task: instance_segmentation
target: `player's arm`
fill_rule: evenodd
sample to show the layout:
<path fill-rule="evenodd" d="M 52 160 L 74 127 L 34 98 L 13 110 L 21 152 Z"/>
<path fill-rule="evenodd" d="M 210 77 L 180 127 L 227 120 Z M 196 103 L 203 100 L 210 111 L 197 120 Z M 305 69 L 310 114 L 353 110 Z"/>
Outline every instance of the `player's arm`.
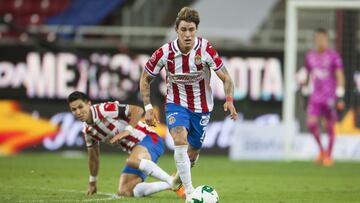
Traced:
<path fill-rule="evenodd" d="M 304 68 L 300 69 L 297 73 L 297 80 L 302 96 L 306 97 L 310 95 L 311 91 L 310 86 L 310 78 L 311 70 L 309 61 L 308 56 L 308 54 L 306 54 L 304 58 Z"/>
<path fill-rule="evenodd" d="M 145 106 L 150 104 L 151 106 L 150 95 L 150 86 L 151 82 L 156 78 L 150 75 L 144 70 L 142 73 L 140 81 L 140 91 L 143 102 Z"/>
<path fill-rule="evenodd" d="M 237 112 L 233 104 L 233 99 L 234 85 L 232 80 L 230 76 L 225 67 L 224 67 L 217 71 L 216 73 L 218 77 L 222 80 L 224 88 L 225 95 L 226 97 L 226 101 L 224 105 L 224 111 L 230 110 L 230 115 L 233 120 L 236 120 L 237 118 Z"/>
<path fill-rule="evenodd" d="M 345 104 L 343 98 L 345 95 L 345 80 L 343 70 L 342 68 L 337 68 L 335 72 L 337 88 L 336 86 L 336 95 L 338 99 L 337 104 L 337 109 L 339 110 L 343 110 L 345 108 Z"/>
<path fill-rule="evenodd" d="M 297 88 L 301 93 L 302 96 L 307 97 L 309 96 L 311 92 L 310 79 L 310 71 L 306 68 L 301 68 L 296 74 Z"/>
<path fill-rule="evenodd" d="M 134 105 L 129 105 L 129 112 L 128 114 L 129 122 L 128 122 L 130 126 L 135 127 L 141 118 L 144 112 L 144 111 L 141 107 Z"/>
<path fill-rule="evenodd" d="M 344 91 L 345 81 L 343 70 L 342 68 L 338 68 L 335 73 L 336 77 L 337 88 L 342 88 Z"/>
<path fill-rule="evenodd" d="M 153 126 L 155 126 L 158 121 L 152 108 L 151 102 L 150 99 L 150 85 L 152 81 L 153 81 L 155 77 L 152 76 L 144 70 L 141 77 L 140 82 L 140 91 L 141 95 L 145 108 L 145 121 L 148 125 Z"/>
<path fill-rule="evenodd" d="M 88 163 L 90 175 L 89 180 L 89 184 L 88 188 L 87 195 L 91 195 L 96 193 L 97 191 L 96 182 L 99 169 L 99 152 L 100 154 L 99 148 L 99 144 L 97 143 L 90 147 L 88 147 Z"/>
<path fill-rule="evenodd" d="M 343 99 L 343 98 L 345 95 L 345 79 L 343 71 L 343 64 L 342 59 L 339 53 L 335 53 L 333 57 L 335 68 L 336 89 L 335 91 L 337 99 L 336 106 L 337 109 L 339 110 L 343 110 L 345 107 L 345 103 Z"/>
<path fill-rule="evenodd" d="M 123 105 L 118 107 L 119 109 L 119 118 L 122 119 L 128 120 L 128 125 L 125 127 L 124 131 L 120 132 L 111 139 L 110 142 L 111 143 L 113 144 L 128 136 L 128 135 L 132 135 L 134 132 L 134 128 L 136 127 L 144 112 L 144 111 L 141 107 L 133 105 Z M 123 109 L 128 109 L 126 110 Z"/>

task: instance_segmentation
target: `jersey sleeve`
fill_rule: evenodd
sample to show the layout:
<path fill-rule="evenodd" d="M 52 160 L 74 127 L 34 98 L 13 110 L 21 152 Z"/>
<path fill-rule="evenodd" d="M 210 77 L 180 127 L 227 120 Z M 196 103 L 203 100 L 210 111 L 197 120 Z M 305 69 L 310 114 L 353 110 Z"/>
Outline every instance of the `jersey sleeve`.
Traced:
<path fill-rule="evenodd" d="M 165 58 L 164 53 L 164 47 L 161 47 L 155 51 L 147 62 L 144 68 L 147 73 L 152 76 L 155 77 L 159 74 L 161 70 L 164 66 L 165 65 L 164 58 Z"/>
<path fill-rule="evenodd" d="M 127 104 L 120 104 L 120 103 L 116 101 L 114 102 L 109 102 L 98 104 L 98 106 L 96 106 L 97 111 L 100 119 L 104 118 L 104 117 L 116 119 L 121 119 L 126 120 L 128 116 L 129 110 L 129 108 Z"/>
<path fill-rule="evenodd" d="M 118 116 L 120 119 L 127 120 L 129 115 L 129 105 L 125 104 L 122 104 L 118 103 Z"/>
<path fill-rule="evenodd" d="M 336 52 L 333 54 L 334 66 L 335 64 L 335 69 L 343 69 L 343 64 L 341 56 Z"/>
<path fill-rule="evenodd" d="M 222 60 L 215 49 L 214 48 L 211 44 L 210 42 L 207 42 L 206 48 L 206 52 L 208 57 L 206 59 L 207 64 L 211 67 L 210 68 L 214 70 L 214 71 L 218 71 L 222 68 L 224 67 L 223 61 Z"/>
<path fill-rule="evenodd" d="M 98 144 L 98 141 L 92 138 L 89 133 L 91 133 L 87 130 L 89 129 L 85 126 L 84 125 L 82 132 L 84 137 L 85 143 L 87 148 L 90 148 Z"/>

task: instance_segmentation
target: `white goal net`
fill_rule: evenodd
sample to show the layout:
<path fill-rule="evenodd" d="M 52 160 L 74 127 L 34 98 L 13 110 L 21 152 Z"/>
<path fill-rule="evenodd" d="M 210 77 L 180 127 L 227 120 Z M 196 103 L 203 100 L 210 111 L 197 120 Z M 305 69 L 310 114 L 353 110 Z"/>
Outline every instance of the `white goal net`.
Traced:
<path fill-rule="evenodd" d="M 327 30 L 329 38 L 329 42 L 330 47 L 338 51 L 343 59 L 346 84 L 345 86 L 346 92 L 345 101 L 347 106 L 346 111 L 352 111 L 355 115 L 354 120 L 355 126 L 358 121 L 356 115 L 360 109 L 359 95 L 360 79 L 360 59 L 359 55 L 360 51 L 360 1 L 350 0 L 316 0 L 312 1 L 308 0 L 288 0 L 286 8 L 286 20 L 285 63 L 285 94 L 283 108 L 283 113 L 285 153 L 286 157 L 291 159 L 291 146 L 294 137 L 303 132 L 308 132 L 305 125 L 306 101 L 298 90 L 295 77 L 296 73 L 304 64 L 304 55 L 306 51 L 314 47 L 314 40 L 313 42 L 314 31 L 318 28 L 323 28 Z"/>

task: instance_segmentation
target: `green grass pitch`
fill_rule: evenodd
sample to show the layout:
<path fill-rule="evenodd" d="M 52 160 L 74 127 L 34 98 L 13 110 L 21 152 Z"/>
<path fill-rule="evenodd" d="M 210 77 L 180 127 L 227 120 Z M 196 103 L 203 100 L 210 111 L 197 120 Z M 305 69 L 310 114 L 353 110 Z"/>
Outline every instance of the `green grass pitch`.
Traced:
<path fill-rule="evenodd" d="M 235 162 L 231 161 L 225 156 L 209 156 L 202 155 L 196 167 L 192 169 L 194 186 L 205 184 L 214 186 L 220 195 L 220 202 L 281 203 L 304 202 L 308 203 L 351 202 L 360 202 L 360 163 L 352 162 L 336 162 L 333 167 L 328 168 L 317 166 L 310 162 L 263 162 L 247 161 Z M 87 160 L 86 156 L 67 158 L 59 154 L 28 153 L 9 157 L 0 157 L 0 203 L 11 202 L 124 202 L 128 203 L 137 202 L 154 202 L 158 203 L 185 202 L 170 191 L 165 191 L 146 198 L 130 198 L 114 199 L 111 194 L 115 194 L 118 186 L 118 178 L 125 160 L 125 155 L 101 154 L 98 188 L 99 194 L 89 197 L 84 195 L 87 188 L 88 175 Z M 162 168 L 171 173 L 175 171 L 173 157 L 169 154 L 160 158 L 159 163 Z"/>

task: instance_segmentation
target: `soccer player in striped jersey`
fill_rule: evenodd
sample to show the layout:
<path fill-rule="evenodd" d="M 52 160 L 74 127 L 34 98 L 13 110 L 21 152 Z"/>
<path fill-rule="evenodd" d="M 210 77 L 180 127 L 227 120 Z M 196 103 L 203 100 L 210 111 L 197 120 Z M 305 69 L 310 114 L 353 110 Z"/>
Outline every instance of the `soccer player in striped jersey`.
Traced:
<path fill-rule="evenodd" d="M 72 113 L 75 117 L 84 123 L 84 127 L 83 131 L 88 151 L 88 156 L 90 175 L 87 195 L 91 195 L 97 192 L 97 188 L 96 184 L 99 167 L 99 141 L 117 147 L 121 149 L 129 154 L 126 164 L 120 176 L 118 190 L 118 196 L 131 196 L 138 197 L 145 196 L 171 188 L 174 178 L 169 175 L 156 164 L 157 160 L 164 152 L 164 146 L 162 138 L 153 131 L 144 123 L 138 120 L 142 117 L 144 111 L 141 107 L 113 102 L 108 102 L 92 105 L 88 95 L 81 92 L 75 91 L 68 96 L 68 103 Z M 148 174 L 161 181 L 149 183 L 143 182 Z"/>
<path fill-rule="evenodd" d="M 234 121 L 237 117 L 237 113 L 233 103 L 233 83 L 220 57 L 214 48 L 208 40 L 196 36 L 197 31 L 200 20 L 198 12 L 188 7 L 184 7 L 180 11 L 177 16 L 175 24 L 175 30 L 177 33 L 177 39 L 164 45 L 155 51 L 145 66 L 140 82 L 140 90 L 145 107 L 145 120 L 147 124 L 151 126 L 155 125 L 158 121 L 154 113 L 150 100 L 150 84 L 153 79 L 158 76 L 161 70 L 165 69 L 167 77 L 166 116 L 167 125 L 175 144 L 174 153 L 174 158 L 176 163 L 177 171 L 184 186 L 186 195 L 189 196 L 194 189 L 192 182 L 190 169 L 197 159 L 205 136 L 205 132 L 213 107 L 213 99 L 210 84 L 210 80 L 211 70 L 223 81 L 226 100 L 224 107 L 225 111 L 230 111 L 230 116 Z"/>
<path fill-rule="evenodd" d="M 344 79 L 342 59 L 336 51 L 328 48 L 328 35 L 325 29 L 319 28 L 315 33 L 315 49 L 309 50 L 305 56 L 305 66 L 307 71 L 311 77 L 311 81 L 313 85 L 313 90 L 308 101 L 307 112 L 307 124 L 310 131 L 313 135 L 319 147 L 319 154 L 315 161 L 317 163 L 321 163 L 326 166 L 331 166 L 333 163 L 332 152 L 335 136 L 334 128 L 337 117 L 336 107 L 341 111 L 345 105 L 343 99 L 345 93 L 344 84 L 345 83 Z M 329 143 L 327 148 L 323 147 L 321 142 L 319 128 L 318 130 L 319 120 L 321 117 L 325 117 L 325 126 L 329 139 Z"/>

